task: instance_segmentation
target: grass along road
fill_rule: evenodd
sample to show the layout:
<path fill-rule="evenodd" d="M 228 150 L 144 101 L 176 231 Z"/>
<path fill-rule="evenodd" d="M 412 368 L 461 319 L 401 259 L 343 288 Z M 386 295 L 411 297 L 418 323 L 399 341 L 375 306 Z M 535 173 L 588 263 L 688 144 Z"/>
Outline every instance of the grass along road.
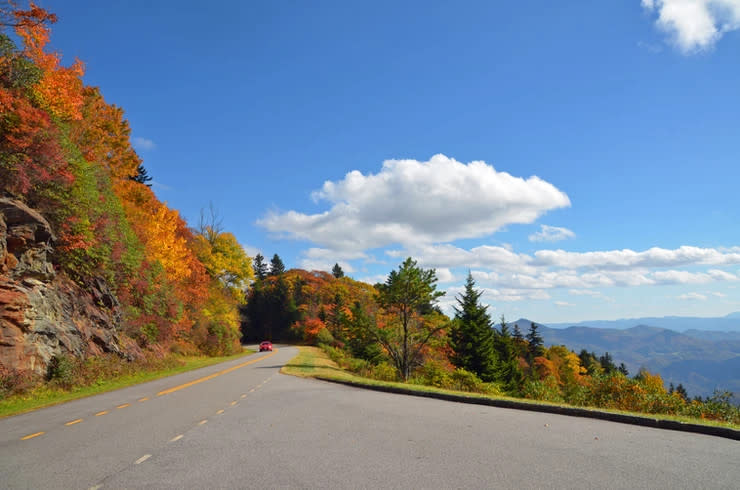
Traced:
<path fill-rule="evenodd" d="M 475 393 L 449 390 L 428 386 L 396 382 L 383 381 L 362 377 L 342 369 L 328 357 L 324 351 L 317 347 L 300 346 L 298 355 L 282 368 L 283 373 L 301 377 L 311 377 L 331 381 L 337 381 L 351 384 L 355 386 L 376 389 L 390 388 L 423 394 L 439 394 L 470 399 L 491 400 L 538 407 L 563 408 L 575 408 L 595 413 L 600 412 L 610 414 L 623 415 L 650 420 L 660 420 L 678 422 L 684 424 L 692 424 L 740 430 L 740 425 L 716 421 L 705 420 L 689 417 L 658 414 L 648 414 L 606 409 L 597 409 L 586 407 L 574 407 L 570 405 L 544 402 L 521 398 L 487 395 Z"/>
<path fill-rule="evenodd" d="M 174 375 L 236 359 L 254 353 L 254 350 L 246 349 L 242 352 L 234 355 L 217 357 L 195 356 L 179 356 L 177 365 L 160 369 L 138 371 L 134 373 L 108 379 L 102 379 L 91 385 L 74 387 L 68 390 L 48 384 L 41 385 L 25 393 L 10 396 L 0 400 L 0 418 L 11 416 L 85 397 L 107 392 Z"/>

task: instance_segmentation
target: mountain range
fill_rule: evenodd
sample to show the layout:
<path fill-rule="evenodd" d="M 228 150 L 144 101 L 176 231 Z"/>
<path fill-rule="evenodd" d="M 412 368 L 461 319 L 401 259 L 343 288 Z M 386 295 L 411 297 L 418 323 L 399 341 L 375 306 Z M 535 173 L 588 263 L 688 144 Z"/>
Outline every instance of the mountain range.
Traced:
<path fill-rule="evenodd" d="M 576 324 L 540 324 L 540 331 L 546 345 L 564 345 L 578 353 L 583 349 L 600 355 L 608 351 L 616 364 L 624 362 L 632 376 L 642 368 L 661 375 L 665 383 L 682 384 L 691 396 L 710 396 L 715 389 L 733 391 L 735 401 L 740 402 L 740 314 L 735 314 L 717 318 L 672 317 L 608 321 L 580 322 Z M 524 335 L 530 329 L 531 320 L 520 319 L 510 324 L 517 324 Z"/>

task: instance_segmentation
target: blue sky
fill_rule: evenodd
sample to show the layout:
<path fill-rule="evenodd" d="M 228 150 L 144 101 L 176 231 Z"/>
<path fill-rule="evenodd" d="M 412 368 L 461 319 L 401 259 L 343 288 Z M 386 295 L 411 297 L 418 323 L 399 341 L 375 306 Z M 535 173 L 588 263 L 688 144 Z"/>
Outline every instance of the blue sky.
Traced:
<path fill-rule="evenodd" d="M 97 2 L 47 0 L 40 3 L 59 16 L 51 42 L 69 60 L 78 57 L 86 63 L 86 83 L 100 87 L 107 100 L 123 107 L 131 124 L 134 143 L 155 183 L 156 194 L 194 224 L 201 209 L 211 201 L 248 252 L 278 253 L 290 267 L 327 269 L 337 261 L 357 280 L 379 281 L 408 255 L 437 270 L 448 308 L 470 268 L 494 315 L 551 322 L 671 315 L 716 316 L 740 310 L 739 144 L 740 114 L 740 0 L 654 0 L 478 2 L 218 2 L 159 1 Z"/>

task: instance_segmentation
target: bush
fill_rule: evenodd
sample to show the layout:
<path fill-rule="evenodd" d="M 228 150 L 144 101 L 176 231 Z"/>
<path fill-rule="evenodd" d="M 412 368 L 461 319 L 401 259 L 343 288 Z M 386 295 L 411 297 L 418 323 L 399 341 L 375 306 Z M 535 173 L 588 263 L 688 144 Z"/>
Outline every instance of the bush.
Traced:
<path fill-rule="evenodd" d="M 477 376 L 473 373 L 465 370 L 461 368 L 457 368 L 451 375 L 451 389 L 459 391 L 482 393 L 487 392 L 486 384 Z"/>
<path fill-rule="evenodd" d="M 316 336 L 316 343 L 319 345 L 324 344 L 330 346 L 334 344 L 335 340 L 333 336 L 330 331 L 326 328 L 321 328 L 318 332 Z"/>
<path fill-rule="evenodd" d="M 370 377 L 377 380 L 386 381 L 398 381 L 397 371 L 394 367 L 389 364 L 385 362 L 381 362 L 371 368 Z"/>
<path fill-rule="evenodd" d="M 522 393 L 525 398 L 543 401 L 558 402 L 564 402 L 557 380 L 552 376 L 548 376 L 542 380 L 530 379 L 525 382 L 522 388 Z"/>
<path fill-rule="evenodd" d="M 416 371 L 410 382 L 414 384 L 428 385 L 440 388 L 450 388 L 452 384 L 452 379 L 450 373 L 440 364 L 432 360 L 429 360 Z"/>
<path fill-rule="evenodd" d="M 76 364 L 75 360 L 66 354 L 61 354 L 53 357 L 50 362 L 47 369 L 47 379 L 54 384 L 60 387 L 67 389 L 71 388 L 76 383 Z"/>
<path fill-rule="evenodd" d="M 27 372 L 14 369 L 8 369 L 0 363 L 0 399 L 4 398 L 11 395 L 23 393 L 29 390 L 35 385 L 38 380 L 35 380 L 33 375 Z"/>

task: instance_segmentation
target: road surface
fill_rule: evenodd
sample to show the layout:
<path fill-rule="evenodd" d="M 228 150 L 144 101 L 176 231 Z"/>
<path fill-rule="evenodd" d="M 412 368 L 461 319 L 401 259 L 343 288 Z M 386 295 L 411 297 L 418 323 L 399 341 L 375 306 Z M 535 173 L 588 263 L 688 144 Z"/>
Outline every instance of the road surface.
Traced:
<path fill-rule="evenodd" d="M 280 367 L 298 352 L 292 347 L 281 347 L 274 353 L 256 354 L 227 363 L 18 416 L 0 420 L 0 488 L 196 488 L 692 488 L 740 488 L 740 442 L 716 437 L 639 427 L 597 420 L 457 403 L 369 391 L 279 374 Z"/>

